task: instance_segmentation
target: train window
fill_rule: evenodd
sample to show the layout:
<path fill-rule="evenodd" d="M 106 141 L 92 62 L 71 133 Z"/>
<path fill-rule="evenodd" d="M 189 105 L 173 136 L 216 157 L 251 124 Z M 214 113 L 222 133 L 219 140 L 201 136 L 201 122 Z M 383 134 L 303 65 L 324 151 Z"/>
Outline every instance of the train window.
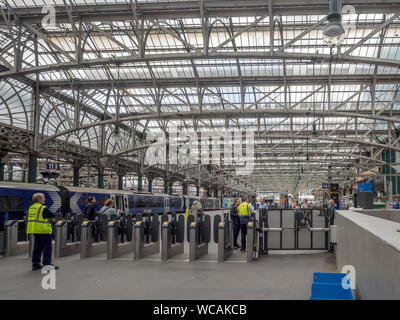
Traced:
<path fill-rule="evenodd" d="M 163 200 L 162 199 L 158 199 L 157 202 L 157 207 L 163 207 Z"/>
<path fill-rule="evenodd" d="M 100 198 L 99 201 L 99 206 L 102 207 L 103 207 L 105 203 L 108 199 L 107 197 L 105 198 Z"/>
<path fill-rule="evenodd" d="M 22 197 L 12 196 L 0 196 L 0 211 L 19 211 L 24 210 L 23 199 Z"/>
<path fill-rule="evenodd" d="M 147 199 L 148 207 L 152 207 L 153 208 L 157 206 L 157 200 L 155 199 L 149 198 L 151 199 Z"/>
<path fill-rule="evenodd" d="M 134 208 L 134 201 L 133 197 L 129 197 L 128 200 L 129 208 Z"/>
<path fill-rule="evenodd" d="M 139 198 L 137 199 L 136 200 L 136 208 L 141 208 L 146 207 L 146 203 L 145 199 Z"/>

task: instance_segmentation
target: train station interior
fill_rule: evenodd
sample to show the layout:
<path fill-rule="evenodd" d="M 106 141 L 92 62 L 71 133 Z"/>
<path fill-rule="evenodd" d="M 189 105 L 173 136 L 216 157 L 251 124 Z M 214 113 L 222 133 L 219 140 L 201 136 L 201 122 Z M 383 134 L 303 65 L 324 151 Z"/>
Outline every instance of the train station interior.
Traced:
<path fill-rule="evenodd" d="M 0 0 L 0 300 L 101 300 L 105 299 L 154 300 L 400 300 L 400 0 Z"/>

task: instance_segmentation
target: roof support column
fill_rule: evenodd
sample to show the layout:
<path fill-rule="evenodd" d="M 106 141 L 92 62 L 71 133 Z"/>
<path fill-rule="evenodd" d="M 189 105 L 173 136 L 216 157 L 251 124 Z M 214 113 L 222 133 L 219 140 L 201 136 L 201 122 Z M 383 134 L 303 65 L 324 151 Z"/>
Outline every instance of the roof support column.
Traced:
<path fill-rule="evenodd" d="M 141 192 L 143 191 L 143 177 L 142 175 L 138 175 L 138 191 Z"/>
<path fill-rule="evenodd" d="M 36 155 L 31 153 L 31 154 L 28 155 L 28 183 L 36 183 L 37 177 L 37 157 Z"/>
<path fill-rule="evenodd" d="M 104 189 L 104 168 L 99 166 L 98 169 L 98 188 L 100 189 Z"/>
<path fill-rule="evenodd" d="M 4 157 L 8 154 L 5 152 L 0 152 L 0 181 L 4 181 L 4 166 L 5 168 Z"/>

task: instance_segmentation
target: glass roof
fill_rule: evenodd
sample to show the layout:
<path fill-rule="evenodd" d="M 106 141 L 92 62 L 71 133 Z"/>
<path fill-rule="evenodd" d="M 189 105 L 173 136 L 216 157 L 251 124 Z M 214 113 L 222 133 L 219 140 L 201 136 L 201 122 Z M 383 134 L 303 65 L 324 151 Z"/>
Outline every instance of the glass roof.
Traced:
<path fill-rule="evenodd" d="M 121 119 L 138 117 L 125 122 L 126 126 L 121 128 L 125 142 L 116 146 L 112 138 L 114 128 L 112 123 L 105 125 L 106 150 L 110 154 L 124 150 L 132 144 L 129 127 L 134 126 L 137 131 L 143 133 L 160 130 L 160 126 L 177 126 L 210 129 L 242 126 L 257 131 L 270 150 L 284 150 L 289 158 L 294 146 L 299 149 L 308 143 L 301 135 L 311 136 L 314 123 L 320 135 L 318 142 L 310 141 L 319 151 L 328 153 L 335 148 L 341 159 L 354 160 L 351 155 L 371 147 L 358 144 L 334 143 L 333 138 L 362 141 L 366 139 L 378 143 L 387 143 L 390 131 L 399 128 L 400 101 L 398 97 L 400 65 L 400 22 L 395 12 L 387 13 L 344 15 L 343 21 L 350 24 L 340 48 L 330 49 L 323 41 L 324 14 L 304 14 L 276 16 L 271 21 L 267 13 L 262 16 L 209 17 L 206 22 L 201 17 L 159 18 L 147 17 L 140 26 L 134 20 L 117 16 L 110 22 L 95 19 L 76 21 L 62 21 L 51 27 L 24 21 L 20 30 L 17 25 L 0 24 L 0 65 L 5 74 L 15 65 L 14 43 L 17 36 L 22 45 L 21 74 L 0 76 L 0 123 L 31 131 L 34 106 L 34 84 L 38 76 L 42 92 L 40 99 L 41 112 L 40 131 L 44 136 L 56 135 L 61 139 L 96 150 L 101 147 L 101 127 L 94 125 L 102 119 L 113 119 L 118 111 Z M 47 4 L 66 9 L 62 0 L 8 0 L 1 2 L 15 10 L 22 8 L 40 8 Z M 127 0 L 102 1 L 74 0 L 72 6 L 130 4 Z M 186 1 L 139 1 L 136 3 L 173 3 Z M 240 115 L 225 117 L 223 112 L 241 111 Z M 193 114 L 206 111 L 205 116 L 194 119 Z M 76 123 L 85 128 L 71 133 Z M 169 115 L 176 113 L 183 114 L 181 120 Z M 384 29 L 380 26 L 390 19 L 394 19 Z M 36 57 L 34 30 L 38 36 Z M 389 125 L 385 117 L 397 119 Z M 271 37 L 271 22 L 275 24 Z M 77 104 L 82 108 L 76 113 Z M 258 158 L 269 164 L 268 159 Z"/>

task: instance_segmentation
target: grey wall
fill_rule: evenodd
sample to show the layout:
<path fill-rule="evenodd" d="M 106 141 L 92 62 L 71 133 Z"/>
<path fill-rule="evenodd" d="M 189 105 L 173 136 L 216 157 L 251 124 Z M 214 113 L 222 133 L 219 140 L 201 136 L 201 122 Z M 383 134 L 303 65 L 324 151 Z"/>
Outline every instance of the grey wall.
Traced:
<path fill-rule="evenodd" d="M 400 233 L 395 231 L 400 228 L 400 224 L 382 219 L 351 211 L 337 211 L 336 217 L 337 231 L 337 241 L 336 260 L 339 273 L 344 265 L 351 265 L 355 267 L 356 273 L 356 293 L 358 299 L 400 299 Z"/>

